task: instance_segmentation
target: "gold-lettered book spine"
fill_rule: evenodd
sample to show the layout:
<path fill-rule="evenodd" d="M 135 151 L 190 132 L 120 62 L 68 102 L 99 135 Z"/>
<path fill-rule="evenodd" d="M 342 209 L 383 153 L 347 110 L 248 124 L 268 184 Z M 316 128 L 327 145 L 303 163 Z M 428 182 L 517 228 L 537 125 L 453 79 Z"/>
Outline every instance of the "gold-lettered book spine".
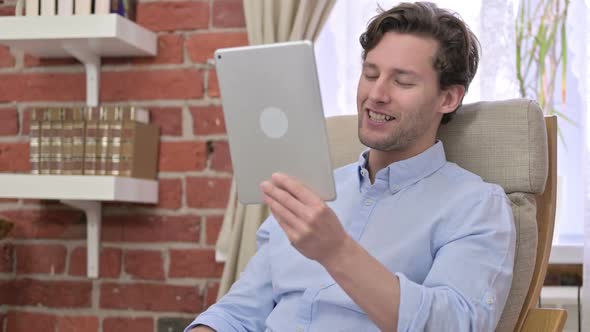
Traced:
<path fill-rule="evenodd" d="M 68 175 L 72 175 L 73 149 L 73 113 L 74 109 L 70 108 L 62 109 L 63 122 L 62 137 L 62 170 L 61 174 Z"/>
<path fill-rule="evenodd" d="M 41 125 L 44 114 L 43 110 L 39 109 L 33 109 L 30 113 L 29 132 L 30 144 L 30 154 L 31 174 L 41 174 L 41 161 L 40 163 L 41 155 Z"/>
<path fill-rule="evenodd" d="M 50 126 L 51 130 L 50 151 L 50 174 L 62 174 L 63 164 L 63 153 L 62 149 L 63 141 L 63 109 L 54 108 L 50 110 Z"/>
<path fill-rule="evenodd" d="M 84 146 L 84 164 L 83 171 L 85 175 L 96 175 L 97 165 L 97 149 L 99 137 L 98 134 L 98 129 L 100 114 L 100 109 L 93 107 L 89 107 L 85 109 L 86 117 L 85 139 Z"/>
<path fill-rule="evenodd" d="M 85 132 L 86 126 L 84 110 L 83 108 L 76 108 L 72 110 L 72 130 L 71 134 L 72 140 L 72 144 L 71 173 L 73 175 L 80 175 L 84 174 L 84 159 L 85 155 L 84 151 L 85 147 Z"/>
<path fill-rule="evenodd" d="M 50 112 L 47 108 L 39 111 L 41 116 L 40 123 L 40 139 L 39 164 L 40 174 L 50 174 L 51 151 L 51 147 L 52 131 L 50 119 Z"/>

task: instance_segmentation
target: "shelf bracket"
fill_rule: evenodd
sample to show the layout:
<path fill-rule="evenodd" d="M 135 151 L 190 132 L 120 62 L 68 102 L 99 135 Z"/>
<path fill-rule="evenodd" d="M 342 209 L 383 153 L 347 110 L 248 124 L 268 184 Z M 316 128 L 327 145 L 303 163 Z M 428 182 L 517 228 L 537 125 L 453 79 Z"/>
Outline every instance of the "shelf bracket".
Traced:
<path fill-rule="evenodd" d="M 87 222 L 87 277 L 97 279 L 99 275 L 100 238 L 101 234 L 101 229 L 102 209 L 101 202 L 97 201 L 75 200 L 61 200 L 62 203 L 84 211 Z"/>
<path fill-rule="evenodd" d="M 100 75 L 101 59 L 98 55 L 88 51 L 76 45 L 71 45 L 67 43 L 63 43 L 63 48 L 85 65 L 86 75 L 86 86 L 87 106 L 98 106 L 100 91 Z"/>

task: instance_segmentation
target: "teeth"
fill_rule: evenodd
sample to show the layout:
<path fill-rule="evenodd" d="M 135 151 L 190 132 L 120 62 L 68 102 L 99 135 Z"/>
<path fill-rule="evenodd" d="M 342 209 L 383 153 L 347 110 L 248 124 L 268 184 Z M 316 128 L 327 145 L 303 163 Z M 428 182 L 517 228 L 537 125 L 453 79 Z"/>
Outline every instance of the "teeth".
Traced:
<path fill-rule="evenodd" d="M 390 116 L 374 112 L 369 110 L 368 115 L 369 113 L 369 116 L 372 120 L 380 122 L 384 122 L 392 120 L 393 118 Z"/>

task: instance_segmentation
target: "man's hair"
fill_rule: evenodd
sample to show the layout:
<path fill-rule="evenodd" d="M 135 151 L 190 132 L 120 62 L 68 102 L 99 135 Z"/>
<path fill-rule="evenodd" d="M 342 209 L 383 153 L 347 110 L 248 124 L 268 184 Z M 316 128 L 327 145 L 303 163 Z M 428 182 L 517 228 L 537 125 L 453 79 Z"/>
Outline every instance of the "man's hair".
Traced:
<path fill-rule="evenodd" d="M 365 60 L 367 53 L 373 49 L 381 40 L 385 34 L 390 31 L 432 38 L 438 42 L 438 49 L 433 65 L 438 74 L 440 90 L 444 90 L 453 85 L 464 85 L 466 93 L 477 70 L 480 46 L 477 38 L 469 28 L 456 13 L 438 7 L 434 4 L 429 2 L 417 2 L 415 3 L 402 3 L 386 11 L 382 10 L 378 15 L 371 19 L 366 31 L 360 35 L 360 43 L 363 48 L 362 59 Z M 441 122 L 443 124 L 448 123 L 456 111 L 456 108 L 453 112 L 443 115 Z"/>

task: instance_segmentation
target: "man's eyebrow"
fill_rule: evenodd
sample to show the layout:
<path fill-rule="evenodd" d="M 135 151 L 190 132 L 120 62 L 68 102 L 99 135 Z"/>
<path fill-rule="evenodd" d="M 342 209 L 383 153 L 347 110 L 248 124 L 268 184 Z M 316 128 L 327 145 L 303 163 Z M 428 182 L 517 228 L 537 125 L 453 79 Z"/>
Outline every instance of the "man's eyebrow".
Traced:
<path fill-rule="evenodd" d="M 389 71 L 397 75 L 402 75 L 415 77 L 419 77 L 418 73 L 414 71 L 407 69 L 398 68 L 394 68 Z M 379 70 L 378 66 L 376 64 L 368 62 L 364 62 L 362 66 L 364 70 L 365 69 Z"/>

